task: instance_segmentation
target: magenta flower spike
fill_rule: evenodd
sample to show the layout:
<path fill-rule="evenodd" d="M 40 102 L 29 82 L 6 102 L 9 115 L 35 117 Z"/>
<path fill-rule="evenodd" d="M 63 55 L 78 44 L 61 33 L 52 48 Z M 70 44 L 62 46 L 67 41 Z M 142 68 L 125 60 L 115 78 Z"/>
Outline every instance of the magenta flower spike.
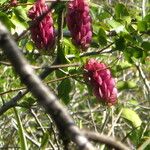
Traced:
<path fill-rule="evenodd" d="M 67 7 L 67 12 L 66 19 L 67 25 L 71 33 L 73 43 L 78 47 L 79 47 L 84 50 L 88 48 L 91 42 L 92 38 L 92 23 L 91 17 L 89 11 L 89 6 L 86 0 L 72 0 L 74 1 L 69 1 Z"/>
<path fill-rule="evenodd" d="M 110 105 L 112 105 L 116 103 L 117 99 L 117 91 L 115 83 L 115 80 L 112 78 L 110 70 L 107 68 L 105 64 L 97 61 L 98 60 L 93 59 L 89 59 L 84 66 L 85 71 L 84 75 L 85 79 L 85 81 L 89 83 L 89 86 L 90 84 L 92 88 L 95 96 L 101 101 L 105 102 Z"/>
<path fill-rule="evenodd" d="M 54 29 L 52 15 L 50 11 L 44 18 L 44 19 L 37 24 L 37 25 L 32 28 L 31 29 L 31 37 L 35 44 L 38 49 L 50 50 L 55 44 L 55 31 Z M 28 17 L 34 21 L 36 18 L 48 10 L 48 6 L 45 4 L 45 0 L 37 0 L 37 2 L 31 8 L 28 13 Z"/>

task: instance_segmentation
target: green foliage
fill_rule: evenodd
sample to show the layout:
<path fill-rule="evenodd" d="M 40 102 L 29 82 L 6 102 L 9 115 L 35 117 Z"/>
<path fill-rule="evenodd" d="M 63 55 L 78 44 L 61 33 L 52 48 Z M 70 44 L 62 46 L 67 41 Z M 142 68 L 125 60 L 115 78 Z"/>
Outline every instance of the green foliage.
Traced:
<path fill-rule="evenodd" d="M 10 30 L 12 28 L 10 27 L 15 28 L 15 26 L 6 14 L 2 12 L 0 12 L 0 21 L 4 24 L 5 24 L 8 29 Z"/>
<path fill-rule="evenodd" d="M 69 79 L 66 79 L 64 80 L 59 84 L 57 90 L 58 88 L 58 97 L 62 99 L 65 104 L 68 104 L 70 101 L 69 93 L 70 93 L 72 88 L 71 83 Z"/>
<path fill-rule="evenodd" d="M 43 136 L 41 143 L 40 149 L 43 150 L 45 149 L 48 143 L 49 135 L 48 133 L 45 133 Z"/>
<path fill-rule="evenodd" d="M 117 84 L 117 89 L 119 90 L 121 90 L 128 89 L 126 90 L 131 89 L 137 88 L 137 86 L 135 82 L 133 81 L 119 81 Z"/>
<path fill-rule="evenodd" d="M 128 108 L 123 108 L 122 111 L 121 116 L 127 120 L 131 122 L 132 126 L 136 128 L 140 127 L 142 122 L 138 115 L 135 111 Z"/>
<path fill-rule="evenodd" d="M 133 147 L 137 149 L 141 146 L 145 150 L 149 150 L 150 124 L 149 125 L 150 115 L 149 109 L 150 91 L 150 35 L 150 13 L 148 0 L 144 8 L 141 0 L 132 0 L 121 1 L 117 0 L 109 2 L 107 1 L 92 0 L 89 2 L 92 19 L 93 36 L 90 48 L 86 51 L 82 51 L 73 44 L 71 37 L 66 26 L 65 18 L 66 4 L 65 2 L 58 4 L 53 10 L 54 26 L 57 31 L 58 25 L 57 20 L 61 9 L 64 9 L 63 27 L 62 31 L 64 34 L 61 40 L 57 43 L 53 54 L 47 55 L 43 54 L 36 48 L 29 32 L 20 37 L 21 33 L 27 30 L 32 22 L 27 16 L 28 10 L 36 0 L 19 0 L 19 6 L 15 7 L 11 7 L 8 0 L 0 0 L 0 20 L 7 27 L 26 58 L 35 70 L 37 75 L 41 74 L 46 66 L 50 66 L 57 57 L 57 64 L 55 69 L 43 82 L 49 86 L 59 98 L 65 106 L 77 125 L 81 128 L 85 128 L 89 130 L 94 130 L 103 134 L 109 134 L 127 143 L 129 147 Z M 50 117 L 45 112 L 37 103 L 35 98 L 30 93 L 25 95 L 22 99 L 17 102 L 15 110 L 11 109 L 1 115 L 0 142 L 0 148 L 13 147 L 21 147 L 21 149 L 45 149 L 49 148 L 62 150 L 63 148 L 58 131 Z M 99 102 L 94 96 L 92 89 L 90 85 L 86 85 L 83 79 L 83 63 L 90 58 L 95 58 L 107 64 L 113 76 L 115 77 L 118 91 L 118 103 L 111 107 L 106 106 Z M 19 77 L 14 71 L 4 53 L 0 49 L 0 109 L 15 96 L 26 88 L 20 81 Z M 122 109 L 122 112 L 119 118 L 118 110 Z M 75 149 L 71 142 L 69 149 Z M 66 67 L 61 67 L 62 64 L 69 65 Z M 79 63 L 79 65 L 71 65 L 75 63 Z M 31 110 L 34 110 L 35 114 L 31 113 Z M 55 148 L 51 148 L 53 144 Z"/>
<path fill-rule="evenodd" d="M 128 16 L 129 15 L 128 11 L 124 4 L 120 3 L 116 5 L 115 8 L 115 17 L 118 19 L 124 19 L 121 17 Z"/>
<path fill-rule="evenodd" d="M 21 120 L 19 115 L 18 114 L 17 110 L 18 109 L 14 108 L 14 112 L 15 112 L 16 119 L 18 126 L 18 130 L 20 141 L 20 146 L 22 150 L 27 150 L 28 148 L 27 149 L 27 144 L 25 135 Z"/>
<path fill-rule="evenodd" d="M 108 45 L 107 44 L 106 34 L 104 29 L 100 28 L 98 34 L 98 40 L 100 45 L 104 46 Z"/>

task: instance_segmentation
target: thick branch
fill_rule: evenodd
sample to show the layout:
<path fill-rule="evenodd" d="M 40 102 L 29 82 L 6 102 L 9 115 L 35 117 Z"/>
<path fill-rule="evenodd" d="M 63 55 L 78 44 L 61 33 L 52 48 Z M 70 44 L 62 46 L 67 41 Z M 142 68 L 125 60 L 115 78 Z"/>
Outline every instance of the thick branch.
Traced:
<path fill-rule="evenodd" d="M 66 110 L 59 102 L 57 98 L 53 93 L 53 92 L 46 87 L 35 73 L 34 71 L 23 56 L 13 39 L 12 39 L 8 33 L 8 32 L 4 26 L 0 23 L 0 46 L 14 67 L 16 71 L 19 75 L 22 81 L 37 99 L 40 105 L 44 107 L 49 114 L 50 114 L 57 126 L 59 130 L 64 130 L 71 140 L 75 142 L 80 150 L 94 150 L 95 148 L 91 145 L 87 139 L 81 132 L 77 126 L 75 125 L 73 120 L 69 115 Z"/>
<path fill-rule="evenodd" d="M 22 90 L 24 91 L 19 91 L 17 95 L 12 98 L 12 99 L 7 102 L 3 104 L 4 105 L 0 107 L 0 115 L 1 115 L 11 108 L 17 105 L 17 102 L 25 95 L 30 91 L 28 90 Z M 38 76 L 42 79 L 46 78 L 51 72 L 52 72 L 57 68 L 54 67 L 46 67 L 43 72 Z M 55 60 L 53 64 L 57 64 L 57 63 Z"/>
<path fill-rule="evenodd" d="M 83 131 L 83 132 L 88 139 L 98 143 L 103 143 L 112 148 L 114 148 L 118 150 L 130 150 L 130 148 L 129 148 L 125 145 L 119 141 L 116 141 L 118 140 L 111 138 L 113 137 L 107 137 L 109 136 L 99 134 L 99 133 L 88 131 Z"/>

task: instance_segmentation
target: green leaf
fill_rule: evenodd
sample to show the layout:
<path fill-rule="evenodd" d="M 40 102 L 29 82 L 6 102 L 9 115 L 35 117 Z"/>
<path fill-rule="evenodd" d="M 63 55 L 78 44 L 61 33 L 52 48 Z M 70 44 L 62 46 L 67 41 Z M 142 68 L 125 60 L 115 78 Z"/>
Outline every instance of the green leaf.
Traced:
<path fill-rule="evenodd" d="M 20 0 L 21 3 L 25 3 L 29 0 Z"/>
<path fill-rule="evenodd" d="M 122 70 L 130 68 L 132 65 L 126 61 L 122 62 L 119 63 L 121 64 L 119 64 Z"/>
<path fill-rule="evenodd" d="M 145 56 L 143 49 L 137 46 L 133 47 L 130 47 L 126 49 L 123 51 L 124 53 L 125 58 L 127 59 L 129 63 L 133 63 L 133 58 L 140 59 L 138 58 L 142 59 L 140 58 L 145 58 L 144 54 Z"/>
<path fill-rule="evenodd" d="M 147 30 L 147 22 L 145 21 L 139 21 L 137 25 L 137 29 L 141 32 L 143 32 Z"/>
<path fill-rule="evenodd" d="M 120 3 L 116 5 L 115 10 L 115 14 L 117 18 L 121 18 L 123 16 L 128 16 L 129 14 L 127 9 L 124 4 Z"/>
<path fill-rule="evenodd" d="M 109 17 L 110 17 L 110 13 L 104 10 L 102 10 L 97 17 L 101 20 L 103 20 Z"/>
<path fill-rule="evenodd" d="M 136 128 L 141 126 L 142 122 L 140 118 L 137 113 L 133 110 L 128 108 L 123 108 L 122 110 L 121 117 L 124 118 L 129 121 L 132 125 L 132 126 Z"/>
<path fill-rule="evenodd" d="M 106 37 L 107 37 L 104 29 L 102 28 L 100 28 L 98 34 L 98 38 L 99 44 L 103 46 L 107 45 L 107 41 Z"/>
<path fill-rule="evenodd" d="M 138 147 L 141 142 L 143 131 L 142 127 L 140 126 L 141 127 L 133 128 L 129 135 L 129 138 L 136 147 Z M 145 149 L 144 148 L 144 150 L 145 150 Z"/>
<path fill-rule="evenodd" d="M 0 20 L 10 31 L 11 28 L 15 28 L 15 26 L 5 13 L 1 12 L 0 13 Z"/>
<path fill-rule="evenodd" d="M 58 70 L 56 70 L 55 73 L 57 78 L 60 78 L 65 76 L 65 75 L 62 71 Z"/>
<path fill-rule="evenodd" d="M 64 80 L 59 84 L 57 89 L 58 91 L 58 97 L 61 98 L 66 105 L 70 102 L 69 93 L 71 92 L 72 88 L 71 83 L 69 79 L 66 79 Z"/>
<path fill-rule="evenodd" d="M 149 150 L 150 148 L 150 137 L 144 141 L 142 145 L 137 149 L 139 150 Z"/>
<path fill-rule="evenodd" d="M 16 17 L 19 21 L 25 25 L 27 25 L 27 22 L 29 19 L 27 16 L 26 12 L 22 6 L 19 6 L 14 8 L 14 13 Z"/>
<path fill-rule="evenodd" d="M 126 47 L 126 42 L 124 38 L 125 37 L 120 36 L 117 40 L 116 38 L 115 45 L 117 50 L 123 51 Z"/>
<path fill-rule="evenodd" d="M 21 143 L 20 148 L 23 150 L 28 150 L 27 145 L 27 143 L 24 131 L 22 123 L 20 117 L 16 108 L 14 108 L 14 109 L 16 120 L 18 124 L 18 129 L 20 141 L 20 145 Z"/>
<path fill-rule="evenodd" d="M 147 14 L 144 18 L 143 20 L 149 23 L 150 23 L 150 14 Z"/>
<path fill-rule="evenodd" d="M 144 50 L 149 51 L 150 51 L 150 42 L 146 41 L 144 42 L 143 42 L 141 46 Z"/>
<path fill-rule="evenodd" d="M 137 84 L 133 81 L 119 81 L 117 84 L 117 89 L 120 90 L 130 89 L 134 89 L 137 88 Z"/>
<path fill-rule="evenodd" d="M 48 143 L 49 135 L 48 133 L 44 133 L 43 137 L 42 138 L 40 149 L 43 150 L 45 150 Z"/>
<path fill-rule="evenodd" d="M 97 39 L 93 37 L 93 39 L 90 45 L 91 47 L 95 48 L 99 48 L 99 44 L 97 43 L 99 43 Z"/>
<path fill-rule="evenodd" d="M 113 70 L 119 72 L 124 70 L 130 68 L 132 65 L 126 61 L 123 62 L 119 62 L 121 63 L 113 67 L 116 68 Z"/>
<path fill-rule="evenodd" d="M 32 51 L 34 48 L 34 43 L 31 41 L 30 41 L 26 43 L 26 48 L 28 51 Z"/>
<path fill-rule="evenodd" d="M 126 24 L 126 26 L 125 27 L 126 29 L 129 33 L 133 32 L 131 33 L 135 33 L 137 28 L 136 27 L 135 25 L 131 24 Z M 132 35 L 130 34 L 129 34 L 130 36 Z"/>
<path fill-rule="evenodd" d="M 7 0 L 1 0 L 0 3 L 1 4 L 5 3 Z"/>
<path fill-rule="evenodd" d="M 61 64 L 61 63 L 64 64 L 68 63 L 69 60 L 65 57 L 64 51 L 65 49 L 65 45 L 64 47 L 62 42 L 59 47 L 58 45 L 57 52 L 57 62 Z"/>
<path fill-rule="evenodd" d="M 76 51 L 76 47 L 72 44 L 71 40 L 65 38 L 63 39 L 63 43 L 67 48 L 68 46 L 69 52 L 67 53 L 74 53 Z M 64 32 L 65 32 L 65 31 L 64 30 Z"/>
<path fill-rule="evenodd" d="M 133 53 L 133 57 L 138 58 L 142 58 L 143 54 L 143 50 L 142 49 L 138 47 L 134 47 L 132 53 Z"/>
<path fill-rule="evenodd" d="M 28 98 L 19 104 L 22 106 L 28 108 L 32 106 L 36 101 L 34 98 L 30 97 L 28 97 Z"/>
<path fill-rule="evenodd" d="M 116 31 L 116 33 L 122 32 L 120 31 L 126 32 L 125 26 L 120 23 L 120 22 L 113 20 L 108 20 L 107 22 L 113 29 L 114 30 Z"/>

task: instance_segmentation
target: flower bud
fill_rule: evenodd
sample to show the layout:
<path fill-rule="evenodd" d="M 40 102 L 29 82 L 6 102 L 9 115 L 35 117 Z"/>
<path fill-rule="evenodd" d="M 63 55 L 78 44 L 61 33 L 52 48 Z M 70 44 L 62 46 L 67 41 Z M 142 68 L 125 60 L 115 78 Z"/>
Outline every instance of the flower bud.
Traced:
<path fill-rule="evenodd" d="M 98 61 L 94 59 L 89 59 L 84 66 L 85 71 L 84 75 L 85 79 L 85 81 L 87 81 L 92 88 L 95 96 L 101 101 L 105 102 L 112 105 L 116 103 L 117 99 L 117 90 L 115 86 L 115 80 L 112 78 L 110 70 L 108 69 L 104 63 L 98 62 Z"/>
<path fill-rule="evenodd" d="M 92 23 L 91 17 L 89 13 L 89 7 L 87 2 L 85 1 L 87 0 L 74 0 L 69 2 L 68 1 L 67 10 L 67 14 L 66 19 L 67 25 L 71 33 L 73 43 L 77 46 L 83 49 L 84 50 L 88 48 L 91 42 L 92 38 L 92 26 L 91 21 Z"/>

